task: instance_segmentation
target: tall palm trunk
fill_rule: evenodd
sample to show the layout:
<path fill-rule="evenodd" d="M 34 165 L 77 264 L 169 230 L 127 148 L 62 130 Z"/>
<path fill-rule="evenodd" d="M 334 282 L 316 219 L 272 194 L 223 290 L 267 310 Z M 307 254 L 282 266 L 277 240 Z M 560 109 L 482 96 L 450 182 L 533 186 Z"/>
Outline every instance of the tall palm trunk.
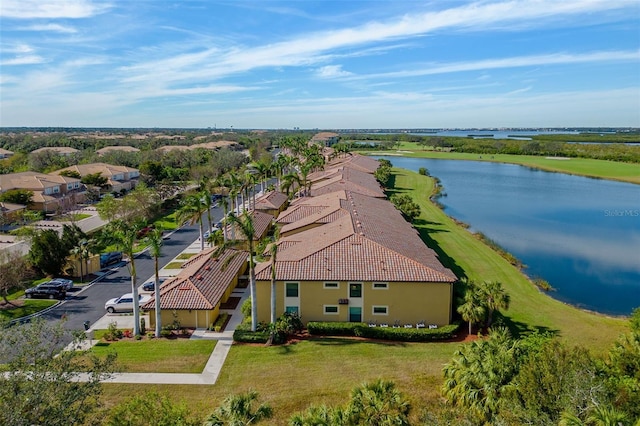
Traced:
<path fill-rule="evenodd" d="M 158 338 L 161 336 L 161 317 L 160 294 L 159 271 L 159 261 L 158 256 L 154 256 L 155 278 L 154 294 L 155 298 L 155 337 Z"/>
<path fill-rule="evenodd" d="M 137 284 L 137 278 L 136 273 L 135 262 L 133 256 L 133 252 L 129 253 L 130 257 L 131 273 L 131 281 L 133 301 L 134 326 L 133 331 L 134 335 L 140 335 L 140 315 L 139 298 Z"/>

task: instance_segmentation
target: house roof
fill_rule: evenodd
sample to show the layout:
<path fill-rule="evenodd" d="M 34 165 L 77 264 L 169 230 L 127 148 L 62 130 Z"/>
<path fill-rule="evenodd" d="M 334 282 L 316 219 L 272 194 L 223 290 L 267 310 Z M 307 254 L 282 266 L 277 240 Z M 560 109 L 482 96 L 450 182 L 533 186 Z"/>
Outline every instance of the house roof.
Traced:
<path fill-rule="evenodd" d="M 46 174 L 30 171 L 6 174 L 0 174 L 0 193 L 12 189 L 24 189 L 34 191 L 41 191 L 46 188 L 59 186 L 67 183 L 80 182 L 79 179 L 51 174 Z"/>
<path fill-rule="evenodd" d="M 105 177 L 110 178 L 117 174 L 125 173 L 138 172 L 138 169 L 125 166 L 113 165 L 105 163 L 92 163 L 88 164 L 80 164 L 68 167 L 52 173 L 60 174 L 60 172 L 68 170 L 77 172 L 82 176 L 99 173 Z"/>
<path fill-rule="evenodd" d="M 256 200 L 255 209 L 258 210 L 271 210 L 275 209 L 279 210 L 288 200 L 288 196 L 281 192 L 275 191 L 271 191 L 266 193 L 262 196 Z"/>
<path fill-rule="evenodd" d="M 71 154 L 79 152 L 79 150 L 71 147 L 42 147 L 44 148 L 39 148 L 30 152 L 33 154 L 34 153 L 39 153 L 47 151 L 52 151 L 54 152 L 62 155 L 67 154 Z"/>
<path fill-rule="evenodd" d="M 340 201 L 347 199 L 347 195 L 346 191 L 337 191 L 316 197 L 305 197 L 299 198 L 297 203 L 280 214 L 278 218 L 278 223 L 284 224 L 280 231 L 283 235 L 295 230 L 300 229 L 312 224 L 323 224 L 330 223 L 338 219 L 342 216 L 349 213 L 342 209 Z"/>
<path fill-rule="evenodd" d="M 11 155 L 15 153 L 12 151 L 7 150 L 3 148 L 0 148 L 0 154 L 3 154 L 6 155 L 8 154 Z"/>
<path fill-rule="evenodd" d="M 131 146 L 117 145 L 115 146 L 109 146 L 96 150 L 96 154 L 101 155 L 110 152 L 114 151 L 133 152 L 137 152 L 141 151 L 137 148 Z"/>
<path fill-rule="evenodd" d="M 267 213 L 260 211 L 250 211 L 251 218 L 252 217 L 255 234 L 254 241 L 261 239 L 265 233 L 272 224 L 274 217 Z M 231 226 L 235 226 L 235 239 L 241 241 L 246 239 L 245 237 L 236 225 L 228 224 L 227 227 L 227 236 L 230 232 Z"/>
<path fill-rule="evenodd" d="M 19 204 L 10 203 L 4 202 L 0 202 L 0 212 L 4 214 L 10 213 L 16 211 L 22 210 L 26 208 L 26 206 Z"/>
<path fill-rule="evenodd" d="M 160 303 L 161 309 L 192 310 L 212 310 L 220 303 L 225 292 L 247 262 L 248 252 L 232 249 L 227 249 L 218 257 L 214 258 L 215 248 L 205 250 L 184 264 L 184 268 L 177 276 L 163 283 L 160 289 Z M 150 301 L 143 305 L 143 309 L 155 309 L 155 299 L 153 295 Z"/>
<path fill-rule="evenodd" d="M 344 167 L 341 171 L 331 178 L 313 184 L 311 188 L 311 196 L 316 196 L 342 190 L 358 193 L 372 197 L 384 198 L 386 195 L 373 175 L 353 168 Z"/>
<path fill-rule="evenodd" d="M 353 193 L 347 193 L 347 199 L 341 201 L 341 209 L 348 213 L 328 224 L 306 230 L 279 240 L 276 272 L 278 280 L 319 280 L 392 281 L 427 282 L 452 282 L 456 280 L 455 275 L 440 263 L 435 253 L 423 243 L 417 232 L 388 201 Z M 270 262 L 258 264 L 256 271 L 256 278 L 262 280 L 270 279 Z"/>
<path fill-rule="evenodd" d="M 333 160 L 328 163 L 326 167 L 338 167 L 340 166 L 353 168 L 367 173 L 374 173 L 380 165 L 379 161 L 373 158 L 355 153 L 352 153 L 346 157 L 340 157 Z"/>

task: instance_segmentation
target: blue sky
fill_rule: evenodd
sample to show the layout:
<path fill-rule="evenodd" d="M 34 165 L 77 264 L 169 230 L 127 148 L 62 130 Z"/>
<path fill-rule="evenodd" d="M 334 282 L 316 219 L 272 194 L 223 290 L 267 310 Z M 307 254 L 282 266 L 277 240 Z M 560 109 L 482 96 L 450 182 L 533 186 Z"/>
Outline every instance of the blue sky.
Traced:
<path fill-rule="evenodd" d="M 640 127 L 640 2 L 635 0 L 391 1 L 299 1 L 27 0 L 2 0 L 0 7 L 0 126 L 150 127 L 287 128 L 399 128 L 629 126 Z"/>

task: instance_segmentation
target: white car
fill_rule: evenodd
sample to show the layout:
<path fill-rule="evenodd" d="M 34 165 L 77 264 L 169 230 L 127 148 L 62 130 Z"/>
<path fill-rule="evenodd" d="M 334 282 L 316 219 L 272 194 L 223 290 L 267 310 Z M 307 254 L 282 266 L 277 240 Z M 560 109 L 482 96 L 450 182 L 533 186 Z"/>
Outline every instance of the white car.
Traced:
<path fill-rule="evenodd" d="M 215 232 L 220 230 L 221 229 L 217 226 L 219 225 L 214 225 L 211 229 L 211 231 L 208 231 L 204 232 L 203 237 L 205 240 L 208 239 L 211 234 Z"/>
<path fill-rule="evenodd" d="M 109 299 L 105 304 L 105 308 L 108 313 L 121 312 L 133 312 L 133 297 L 132 293 L 127 293 L 117 298 Z M 147 302 L 151 299 L 151 295 L 145 295 L 139 294 L 139 305 L 142 305 Z"/>

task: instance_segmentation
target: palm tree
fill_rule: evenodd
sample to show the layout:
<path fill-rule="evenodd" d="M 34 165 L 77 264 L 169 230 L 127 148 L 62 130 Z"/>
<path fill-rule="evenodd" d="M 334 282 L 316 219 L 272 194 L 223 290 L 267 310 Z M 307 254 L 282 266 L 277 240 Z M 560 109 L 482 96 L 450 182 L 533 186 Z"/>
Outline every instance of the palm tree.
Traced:
<path fill-rule="evenodd" d="M 217 408 L 205 422 L 205 426 L 247 426 L 271 417 L 273 413 L 272 408 L 266 404 L 260 404 L 254 412 L 253 407 L 253 403 L 258 399 L 258 393 L 254 390 L 247 393 L 229 396 L 224 400 L 223 405 Z"/>
<path fill-rule="evenodd" d="M 161 331 L 161 318 L 160 295 L 159 270 L 159 258 L 161 255 L 161 249 L 163 242 L 163 232 L 161 228 L 157 227 L 149 232 L 146 237 L 147 242 L 149 245 L 149 250 L 150 254 L 154 259 L 155 283 L 154 289 L 155 303 L 155 337 L 159 339 Z"/>
<path fill-rule="evenodd" d="M 88 276 L 88 267 L 87 262 L 92 252 L 92 246 L 89 240 L 83 238 L 79 241 L 77 245 L 71 249 L 70 253 L 76 256 L 79 262 L 80 266 L 80 274 L 81 282 L 84 282 L 84 271 L 86 271 Z"/>
<path fill-rule="evenodd" d="M 341 407 L 329 407 L 325 405 L 321 406 L 311 406 L 306 410 L 304 412 L 293 415 L 289 420 L 289 426 L 322 426 L 349 425 L 347 415 Z"/>
<path fill-rule="evenodd" d="M 246 213 L 239 217 L 232 212 L 227 216 L 233 228 L 237 227 L 247 240 L 249 255 L 250 298 L 251 300 L 251 331 L 256 331 L 257 327 L 257 314 L 256 291 L 256 281 L 254 265 L 254 247 L 255 229 L 252 216 Z"/>
<path fill-rule="evenodd" d="M 282 182 L 280 186 L 280 190 L 285 192 L 289 196 L 291 188 L 295 189 L 301 185 L 300 179 L 297 173 L 293 172 L 288 173 L 282 177 Z"/>
<path fill-rule="evenodd" d="M 203 202 L 201 196 L 198 194 L 190 194 L 183 201 L 182 207 L 178 211 L 176 217 L 181 224 L 186 224 L 192 225 L 198 222 L 200 230 L 200 238 L 201 250 L 204 250 L 203 224 L 202 217 L 206 210 L 206 206 Z"/>
<path fill-rule="evenodd" d="M 477 285 L 473 282 L 469 282 L 463 299 L 463 303 L 458 306 L 457 311 L 461 316 L 463 320 L 468 322 L 468 334 L 472 335 L 472 327 L 474 323 L 479 323 L 485 318 L 486 308 L 482 300 L 481 300 Z"/>
<path fill-rule="evenodd" d="M 366 383 L 361 386 L 354 389 L 351 394 L 351 400 L 347 410 L 347 415 L 349 419 L 349 424 L 358 425 L 368 425 L 372 426 L 383 425 L 390 425 L 405 426 L 409 425 L 408 415 L 410 410 L 410 405 L 408 401 L 395 387 L 393 382 L 380 379 L 372 383 Z"/>
<path fill-rule="evenodd" d="M 485 282 L 480 286 L 479 290 L 484 301 L 487 311 L 487 327 L 491 327 L 494 312 L 500 309 L 509 309 L 510 297 L 506 292 L 501 283 L 496 281 L 492 281 L 490 282 Z"/>
<path fill-rule="evenodd" d="M 129 259 L 128 267 L 130 272 L 133 301 L 134 327 L 134 335 L 140 335 L 140 323 L 139 319 L 140 315 L 138 291 L 134 252 L 134 247 L 140 225 L 133 225 L 122 220 L 118 219 L 109 223 L 107 226 L 109 227 L 108 232 L 102 234 L 108 236 L 108 238 L 115 242 L 121 250 Z"/>

